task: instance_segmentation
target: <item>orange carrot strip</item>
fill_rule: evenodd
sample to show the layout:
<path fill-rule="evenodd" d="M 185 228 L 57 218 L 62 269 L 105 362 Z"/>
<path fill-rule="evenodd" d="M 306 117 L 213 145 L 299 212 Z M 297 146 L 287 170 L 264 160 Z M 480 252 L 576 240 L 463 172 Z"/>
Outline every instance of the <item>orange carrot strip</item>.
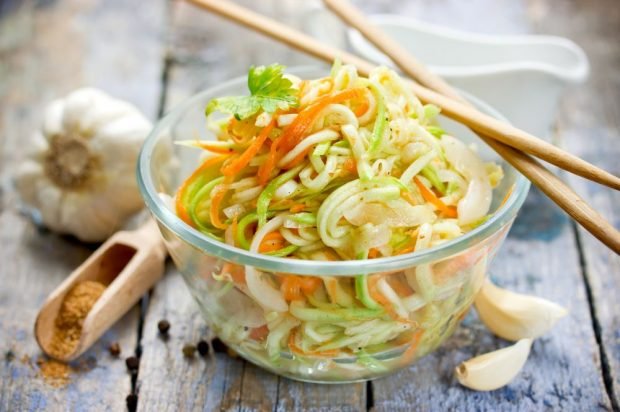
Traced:
<path fill-rule="evenodd" d="M 208 151 L 215 153 L 224 154 L 232 154 L 234 151 L 234 149 L 230 148 L 223 147 L 215 145 L 209 142 L 196 142 L 196 145 L 201 148 Z"/>
<path fill-rule="evenodd" d="M 220 215 L 219 211 L 221 203 L 229 189 L 228 184 L 232 182 L 232 178 L 226 177 L 223 183 L 214 187 L 212 192 L 211 199 L 210 216 L 211 224 L 217 228 L 225 230 L 229 226 L 220 220 Z"/>
<path fill-rule="evenodd" d="M 245 284 L 245 273 L 243 267 L 229 262 L 225 262 L 220 273 L 222 275 L 229 274 L 234 284 Z"/>
<path fill-rule="evenodd" d="M 269 153 L 267 158 L 264 162 L 259 168 L 258 173 L 258 180 L 261 185 L 265 185 L 268 181 L 269 177 L 274 169 L 278 159 L 278 153 L 279 147 L 283 141 L 284 134 L 282 135 L 272 142 Z"/>
<path fill-rule="evenodd" d="M 373 258 L 377 258 L 379 255 L 379 250 L 375 248 L 370 248 L 368 254 L 368 258 L 373 259 Z"/>
<path fill-rule="evenodd" d="M 335 94 L 328 95 L 323 97 L 316 102 L 299 113 L 291 125 L 283 133 L 284 138 L 283 151 L 287 152 L 297 145 L 307 131 L 316 119 L 322 110 L 330 104 L 339 103 L 360 97 L 364 92 L 365 89 L 359 88 L 341 91 Z"/>
<path fill-rule="evenodd" d="M 268 137 L 275 124 L 275 120 L 272 120 L 267 126 L 262 129 L 260 133 L 245 151 L 237 159 L 222 167 L 221 171 L 224 176 L 234 176 L 244 169 L 258 152 Z"/>
<path fill-rule="evenodd" d="M 230 155 L 223 155 L 206 159 L 201 166 L 194 171 L 182 184 L 177 193 L 175 201 L 175 206 L 178 216 L 187 223 L 193 226 L 193 224 L 183 200 L 184 195 L 190 184 L 198 178 L 205 170 L 227 159 Z"/>
<path fill-rule="evenodd" d="M 414 177 L 414 181 L 416 185 L 420 191 L 423 197 L 426 201 L 431 203 L 441 212 L 447 217 L 454 218 L 458 217 L 456 207 L 446 205 L 429 189 L 416 177 Z"/>
<path fill-rule="evenodd" d="M 513 191 L 515 186 L 513 184 L 508 191 L 502 200 L 499 207 L 500 209 L 505 204 L 511 195 Z"/>
<path fill-rule="evenodd" d="M 416 331 L 412 337 L 410 345 L 405 351 L 402 356 L 403 364 L 409 364 L 416 352 L 422 336 L 425 330 L 420 328 Z"/>
<path fill-rule="evenodd" d="M 300 204 L 295 204 L 291 206 L 289 210 L 290 210 L 291 213 L 296 213 L 300 212 L 304 210 L 306 206 L 305 204 L 299 203 Z"/>
<path fill-rule="evenodd" d="M 267 234 L 263 239 L 259 246 L 259 253 L 265 253 L 273 251 L 278 250 L 284 247 L 285 240 L 278 230 Z"/>
<path fill-rule="evenodd" d="M 355 161 L 351 158 L 347 158 L 344 162 L 343 165 L 344 169 L 348 171 L 348 172 L 355 173 L 356 171 L 357 170 Z"/>
<path fill-rule="evenodd" d="M 353 111 L 356 116 L 359 117 L 363 115 L 368 111 L 370 106 L 368 98 L 364 99 L 355 107 Z"/>

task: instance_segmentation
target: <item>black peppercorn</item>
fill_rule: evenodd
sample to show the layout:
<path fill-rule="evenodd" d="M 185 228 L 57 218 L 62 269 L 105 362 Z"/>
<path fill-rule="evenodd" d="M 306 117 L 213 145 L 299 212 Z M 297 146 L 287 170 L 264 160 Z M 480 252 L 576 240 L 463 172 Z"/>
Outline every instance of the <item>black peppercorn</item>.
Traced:
<path fill-rule="evenodd" d="M 214 338 L 211 343 L 215 352 L 221 352 L 219 353 L 226 352 L 228 348 L 225 343 L 223 342 L 218 338 Z"/>
<path fill-rule="evenodd" d="M 170 322 L 164 319 L 158 322 L 158 327 L 160 334 L 165 335 L 167 335 L 169 331 L 170 327 Z"/>
<path fill-rule="evenodd" d="M 129 394 L 126 398 L 126 402 L 127 408 L 129 412 L 135 412 L 137 408 L 138 400 L 138 396 L 135 394 Z"/>
<path fill-rule="evenodd" d="M 126 364 L 127 367 L 129 371 L 134 372 L 138 370 L 139 364 L 139 360 L 137 357 L 133 356 L 131 357 L 129 357 L 125 360 Z"/>
<path fill-rule="evenodd" d="M 121 348 L 118 342 L 113 342 L 108 348 L 109 352 L 112 356 L 117 357 L 119 356 L 121 352 Z"/>
<path fill-rule="evenodd" d="M 194 357 L 195 352 L 196 350 L 196 346 L 190 344 L 186 344 L 185 346 L 184 344 L 182 351 L 185 357 L 190 358 Z"/>
<path fill-rule="evenodd" d="M 200 340 L 197 344 L 197 349 L 200 355 L 204 357 L 208 355 L 210 349 L 208 344 L 206 341 L 202 340 Z"/>

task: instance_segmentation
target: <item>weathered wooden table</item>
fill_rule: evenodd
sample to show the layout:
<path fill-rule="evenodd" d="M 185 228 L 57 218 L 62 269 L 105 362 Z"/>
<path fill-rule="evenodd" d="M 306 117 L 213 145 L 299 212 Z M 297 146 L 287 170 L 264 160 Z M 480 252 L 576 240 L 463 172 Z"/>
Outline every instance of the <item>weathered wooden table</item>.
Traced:
<path fill-rule="evenodd" d="M 497 282 L 512 289 L 535 294 L 557 301 L 570 309 L 570 316 L 536 344 L 523 373 L 506 388 L 490 393 L 475 393 L 458 386 L 451 370 L 462 360 L 506 344 L 490 335 L 472 313 L 446 345 L 414 366 L 391 377 L 367 383 L 327 386 L 303 384 L 269 374 L 247 363 L 221 354 L 189 362 L 181 355 L 181 345 L 208 335 L 206 327 L 174 267 L 154 291 L 83 356 L 67 387 L 53 389 L 39 377 L 36 361 L 41 355 L 32 334 L 33 320 L 46 295 L 91 252 L 92 248 L 36 228 L 19 213 L 17 199 L 11 187 L 11 175 L 28 146 L 31 131 L 39 125 L 43 104 L 81 85 L 93 85 L 135 103 L 154 119 L 188 96 L 223 80 L 245 74 L 249 65 L 276 62 L 292 65 L 319 63 L 290 49 L 181 3 L 162 0 L 131 2 L 120 0 L 2 0 L 0 8 L 0 270 L 0 410 L 123 410 L 128 393 L 138 393 L 140 410 L 476 410 L 618 410 L 620 391 L 620 259 L 572 222 L 534 189 L 490 271 Z M 617 1 L 515 0 L 359 1 L 365 12 L 392 12 L 469 30 L 500 34 L 540 32 L 569 36 L 585 49 L 593 66 L 589 83 L 571 91 L 564 99 L 555 137 L 561 146 L 620 175 L 620 8 Z M 311 24 L 315 3 L 301 0 L 246 0 L 242 3 L 345 48 L 344 27 L 334 19 L 325 21 L 319 31 Z M 609 219 L 620 227 L 620 195 L 570 175 L 566 180 Z M 140 373 L 132 379 L 123 361 L 110 356 L 105 348 L 112 341 L 120 342 L 124 355 L 140 354 Z M 171 339 L 166 343 L 157 337 L 157 322 L 164 317 L 172 321 Z"/>

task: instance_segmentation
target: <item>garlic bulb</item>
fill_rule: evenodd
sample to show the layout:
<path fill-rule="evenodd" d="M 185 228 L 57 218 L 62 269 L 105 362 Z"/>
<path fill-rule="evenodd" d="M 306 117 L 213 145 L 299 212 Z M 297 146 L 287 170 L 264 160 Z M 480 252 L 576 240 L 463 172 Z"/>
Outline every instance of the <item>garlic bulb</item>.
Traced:
<path fill-rule="evenodd" d="M 143 205 L 135 177 L 136 160 L 142 144 L 153 126 L 134 105 L 115 99 L 96 89 L 85 88 L 74 91 L 64 98 L 52 102 L 45 110 L 42 128 L 36 132 L 29 157 L 21 166 L 16 177 L 16 185 L 23 201 L 38 210 L 44 224 L 54 231 L 75 236 L 82 241 L 102 241 L 117 230 L 130 215 L 140 210 Z"/>
<path fill-rule="evenodd" d="M 487 280 L 475 298 L 475 306 L 481 320 L 494 334 L 507 340 L 514 341 L 526 338 L 534 339 L 545 333 L 554 326 L 556 322 L 567 314 L 567 310 L 559 305 L 541 298 L 514 293 L 496 286 Z"/>
<path fill-rule="evenodd" d="M 529 355 L 532 342 L 532 339 L 524 339 L 511 346 L 495 351 L 475 357 L 460 364 L 455 370 L 457 378 L 462 385 L 474 390 L 483 391 L 495 390 L 504 386 L 514 379 L 524 365 Z"/>

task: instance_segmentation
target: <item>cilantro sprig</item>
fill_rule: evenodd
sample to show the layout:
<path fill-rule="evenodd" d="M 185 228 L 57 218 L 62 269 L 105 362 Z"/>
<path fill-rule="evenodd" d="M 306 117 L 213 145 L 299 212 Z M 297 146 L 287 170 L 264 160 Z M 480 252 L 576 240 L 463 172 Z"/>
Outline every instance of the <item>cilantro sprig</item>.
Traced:
<path fill-rule="evenodd" d="M 243 120 L 252 116 L 261 110 L 268 113 L 273 113 L 277 110 L 287 110 L 292 107 L 296 107 L 299 103 L 297 95 L 297 90 L 293 88 L 292 82 L 288 79 L 283 77 L 285 66 L 278 64 L 273 64 L 268 66 L 251 67 L 248 74 L 248 88 L 251 94 L 250 96 L 233 96 L 217 98 L 212 100 L 207 104 L 206 111 L 207 116 L 216 111 L 231 114 L 238 120 Z"/>

